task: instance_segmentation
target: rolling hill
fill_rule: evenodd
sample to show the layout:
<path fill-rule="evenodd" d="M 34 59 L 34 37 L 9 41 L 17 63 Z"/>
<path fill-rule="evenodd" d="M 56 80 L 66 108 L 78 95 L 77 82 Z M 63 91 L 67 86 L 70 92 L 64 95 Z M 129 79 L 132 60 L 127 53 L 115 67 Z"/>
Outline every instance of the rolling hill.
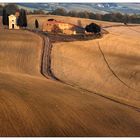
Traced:
<path fill-rule="evenodd" d="M 46 12 L 55 10 L 55 9 L 59 8 L 63 8 L 69 11 L 71 10 L 80 11 L 87 11 L 95 13 L 106 14 L 104 13 L 118 12 L 126 14 L 140 14 L 140 4 L 138 3 L 19 3 L 17 4 L 19 7 L 21 6 L 25 8 L 29 8 L 30 10 L 33 9 L 31 10 L 40 9 L 46 11 Z"/>
<path fill-rule="evenodd" d="M 68 43 L 64 42 L 54 44 L 52 51 L 52 69 L 55 76 L 59 79 L 71 85 L 99 94 L 129 105 L 134 106 L 139 108 L 140 106 L 139 102 L 140 98 L 140 75 L 139 71 L 140 71 L 139 63 L 140 57 L 139 59 L 140 54 L 139 49 L 140 44 L 139 39 L 140 34 L 134 30 L 140 30 L 140 27 L 134 28 L 130 28 L 121 26 L 123 27 L 114 27 L 107 29 L 110 33 L 101 39 L 94 40 L 90 41 L 80 41 Z"/>
<path fill-rule="evenodd" d="M 0 136 L 139 136 L 140 116 L 139 92 L 135 92 L 140 89 L 139 80 L 139 31 L 140 31 L 139 27 L 114 27 L 106 28 L 110 33 L 101 39 L 77 42 L 61 42 L 53 44 L 51 52 L 43 50 L 50 44 L 47 37 L 25 30 L 12 30 L 0 29 L 0 127 Z M 49 65 L 45 65 L 44 61 L 48 60 L 48 56 L 51 60 L 51 69 L 49 68 L 60 81 L 54 80 L 50 77 L 44 74 L 42 70 L 42 64 L 47 70 Z M 109 68 L 108 65 L 125 84 L 125 85 L 117 78 L 115 76 Z M 64 16 L 65 20 L 70 19 Z M 107 22 L 103 22 L 103 24 L 107 25 Z M 43 57 L 45 53 L 47 57 Z M 30 25 L 33 26 L 32 21 Z M 130 87 L 126 87 L 127 84 Z"/>

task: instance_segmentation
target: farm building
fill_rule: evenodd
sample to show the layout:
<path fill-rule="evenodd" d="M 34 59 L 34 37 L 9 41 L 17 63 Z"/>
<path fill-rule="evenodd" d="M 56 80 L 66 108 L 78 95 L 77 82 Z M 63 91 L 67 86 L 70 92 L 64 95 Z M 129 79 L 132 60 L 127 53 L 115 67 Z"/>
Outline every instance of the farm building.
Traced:
<path fill-rule="evenodd" d="M 19 12 L 16 12 L 15 15 L 12 15 L 8 16 L 9 20 L 9 29 L 19 29 L 19 26 L 17 24 L 17 20 L 19 16 Z"/>
<path fill-rule="evenodd" d="M 84 33 L 84 29 L 83 28 L 73 24 L 67 23 L 61 21 L 57 21 L 52 19 L 51 21 L 49 18 L 49 20 L 43 23 L 43 25 L 42 29 L 45 33 L 45 31 L 50 32 L 54 32 L 61 33 L 69 35 L 73 35 L 79 33 Z"/>

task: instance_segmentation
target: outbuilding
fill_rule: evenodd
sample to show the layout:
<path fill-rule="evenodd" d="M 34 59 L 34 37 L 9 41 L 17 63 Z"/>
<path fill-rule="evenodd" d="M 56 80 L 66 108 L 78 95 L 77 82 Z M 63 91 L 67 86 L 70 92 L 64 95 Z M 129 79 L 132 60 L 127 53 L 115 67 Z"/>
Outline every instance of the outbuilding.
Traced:
<path fill-rule="evenodd" d="M 13 15 L 9 15 L 11 16 L 8 16 L 9 20 L 9 29 L 19 29 L 19 26 L 17 24 L 17 16 Z"/>

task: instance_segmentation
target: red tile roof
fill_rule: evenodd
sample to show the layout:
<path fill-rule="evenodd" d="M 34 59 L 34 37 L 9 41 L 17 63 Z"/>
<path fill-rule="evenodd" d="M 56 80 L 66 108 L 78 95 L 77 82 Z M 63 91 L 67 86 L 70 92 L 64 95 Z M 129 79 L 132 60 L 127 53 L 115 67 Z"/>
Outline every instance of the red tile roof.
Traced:
<path fill-rule="evenodd" d="M 83 28 L 74 24 L 68 23 L 62 21 L 58 21 L 54 20 L 52 21 L 47 21 L 47 23 L 54 24 L 60 24 L 58 23 L 62 24 L 60 23 L 67 24 L 80 28 Z"/>

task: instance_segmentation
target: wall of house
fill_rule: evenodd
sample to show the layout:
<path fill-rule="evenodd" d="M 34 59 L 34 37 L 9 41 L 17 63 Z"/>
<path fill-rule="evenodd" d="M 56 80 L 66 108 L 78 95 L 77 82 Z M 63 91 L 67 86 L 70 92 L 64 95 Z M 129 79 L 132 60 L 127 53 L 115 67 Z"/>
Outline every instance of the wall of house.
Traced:
<path fill-rule="evenodd" d="M 74 30 L 75 26 L 67 23 L 55 23 L 57 24 L 53 23 L 51 23 L 47 22 L 43 24 L 43 26 L 42 30 L 45 31 L 52 32 L 54 28 L 55 25 L 59 27 L 57 28 L 61 28 L 59 29 L 62 30 L 63 33 L 66 34 L 71 35 L 72 34 L 76 34 L 76 30 Z"/>
<path fill-rule="evenodd" d="M 76 31 L 68 29 L 67 30 L 63 30 L 63 33 L 66 34 L 71 35 L 75 35 L 76 33 Z"/>
<path fill-rule="evenodd" d="M 9 29 L 13 29 L 13 25 L 14 25 L 14 29 L 19 29 L 19 26 L 17 26 L 17 20 L 16 16 L 11 16 L 13 15 L 9 16 Z"/>
<path fill-rule="evenodd" d="M 51 32 L 53 30 L 54 26 L 53 24 L 45 23 L 44 25 L 43 23 L 43 27 L 42 30 L 45 31 Z"/>
<path fill-rule="evenodd" d="M 73 26 L 69 24 L 65 23 L 59 23 L 58 25 L 60 29 L 64 30 L 69 29 L 71 29 Z"/>

